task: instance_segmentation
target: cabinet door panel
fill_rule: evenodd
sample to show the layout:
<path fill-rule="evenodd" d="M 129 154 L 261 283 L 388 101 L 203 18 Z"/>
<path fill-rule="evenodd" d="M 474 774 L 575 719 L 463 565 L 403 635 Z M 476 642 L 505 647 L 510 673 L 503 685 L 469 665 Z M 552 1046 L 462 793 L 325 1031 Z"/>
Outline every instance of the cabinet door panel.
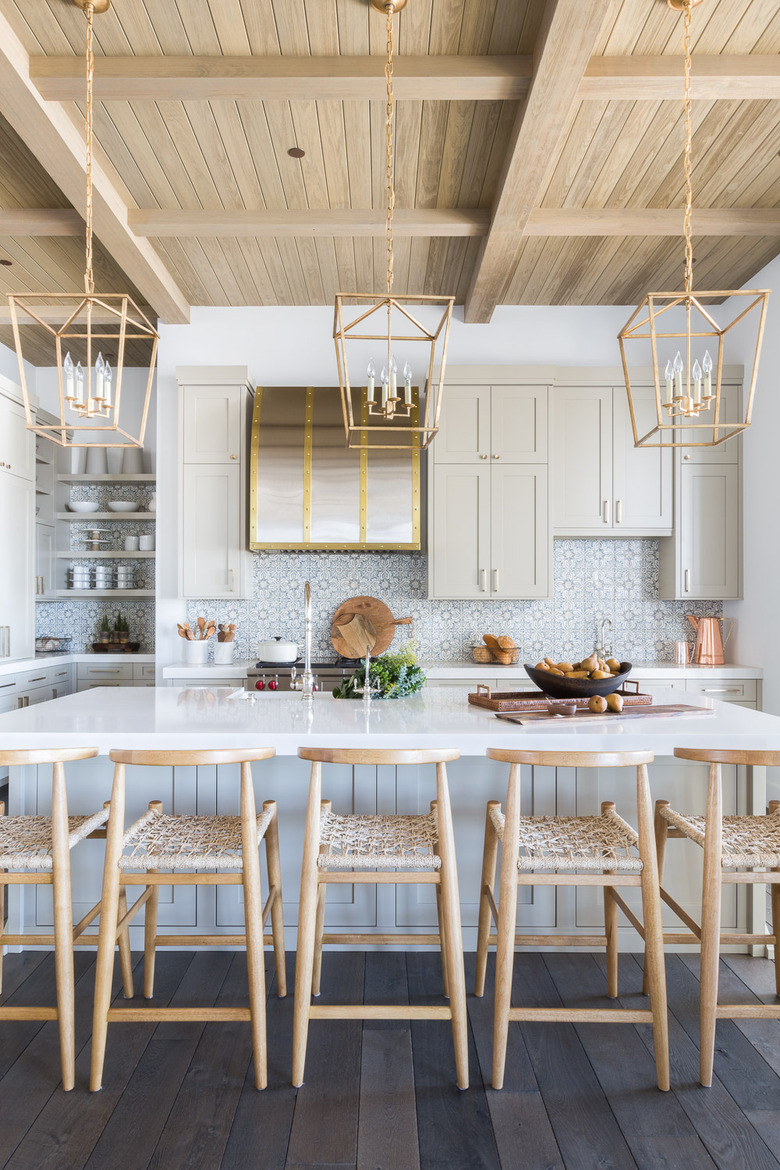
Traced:
<path fill-rule="evenodd" d="M 5 472 L 29 481 L 33 480 L 35 475 L 35 444 L 32 432 L 27 429 L 24 408 L 4 395 L 0 395 L 0 462 L 3 466 L 0 473 Z"/>
<path fill-rule="evenodd" d="M 193 465 L 184 466 L 183 477 L 184 504 L 182 531 L 182 592 L 185 597 L 231 597 L 240 595 L 240 558 L 241 542 L 240 519 L 240 469 L 238 465 Z"/>
<path fill-rule="evenodd" d="M 548 458 L 548 390 L 546 386 L 509 386 L 499 385 L 492 387 L 491 418 L 491 458 L 513 463 L 546 463 Z"/>
<path fill-rule="evenodd" d="M 0 522 L 6 554 L 0 558 L 0 628 L 9 627 L 7 636 L 0 639 L 0 653 L 7 649 L 6 658 L 31 658 L 34 651 L 34 489 L 32 481 L 10 474 L 0 472 Z"/>
<path fill-rule="evenodd" d="M 740 565 L 741 553 L 739 473 L 738 465 L 686 464 L 681 468 L 680 481 L 681 500 L 680 515 L 680 594 L 682 598 L 713 599 L 738 598 L 741 594 Z"/>
<path fill-rule="evenodd" d="M 490 468 L 455 464 L 445 464 L 433 468 L 433 521 L 430 596 L 446 598 L 485 598 L 489 597 L 490 507 Z"/>
<path fill-rule="evenodd" d="M 633 444 L 633 433 L 625 390 L 618 387 L 613 390 L 613 526 L 629 533 L 669 533 L 673 525 L 672 490 L 672 451 L 655 448 L 636 449 Z M 631 389 L 639 435 L 647 433 L 656 423 L 655 393 L 653 387 L 639 387 Z"/>
<path fill-rule="evenodd" d="M 555 390 L 553 402 L 554 527 L 556 534 L 601 535 L 612 531 L 612 388 L 584 387 L 562 387 Z"/>
<path fill-rule="evenodd" d="M 548 468 L 544 466 L 510 465 L 493 467 L 491 489 L 491 561 L 490 588 L 492 597 L 525 599 L 549 596 L 551 587 L 548 482 Z"/>
<path fill-rule="evenodd" d="M 53 596 L 56 590 L 55 573 L 55 530 L 53 525 L 38 522 L 35 527 L 36 545 L 36 585 L 35 594 L 39 597 Z"/>
<path fill-rule="evenodd" d="M 489 386 L 457 386 L 447 386 L 443 396 L 439 430 L 433 448 L 434 463 L 478 463 L 490 458 L 490 434 L 491 392 Z"/>
<path fill-rule="evenodd" d="M 240 406 L 242 388 L 237 386 L 198 386 L 183 386 L 181 401 L 182 405 L 184 446 L 183 457 L 185 463 L 224 463 L 239 462 L 241 453 L 240 446 L 241 429 Z"/>
<path fill-rule="evenodd" d="M 738 464 L 740 455 L 740 436 L 736 436 L 715 447 L 694 447 L 684 450 L 682 456 L 683 464 Z M 722 387 L 720 412 L 719 417 L 721 421 L 730 423 L 741 421 L 744 417 L 741 412 L 742 387 L 737 385 L 727 385 Z M 697 442 L 712 439 L 712 431 L 682 429 L 681 433 L 682 439 Z M 712 421 L 713 411 L 702 413 L 698 421 L 703 422 Z"/>

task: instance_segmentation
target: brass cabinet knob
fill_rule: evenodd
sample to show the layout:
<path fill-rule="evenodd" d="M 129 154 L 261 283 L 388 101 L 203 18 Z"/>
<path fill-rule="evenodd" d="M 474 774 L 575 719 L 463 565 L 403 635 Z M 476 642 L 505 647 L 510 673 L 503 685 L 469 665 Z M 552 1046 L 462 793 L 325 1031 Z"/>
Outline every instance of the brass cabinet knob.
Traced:
<path fill-rule="evenodd" d="M 500 459 L 500 454 L 494 454 L 493 457 L 495 459 Z"/>

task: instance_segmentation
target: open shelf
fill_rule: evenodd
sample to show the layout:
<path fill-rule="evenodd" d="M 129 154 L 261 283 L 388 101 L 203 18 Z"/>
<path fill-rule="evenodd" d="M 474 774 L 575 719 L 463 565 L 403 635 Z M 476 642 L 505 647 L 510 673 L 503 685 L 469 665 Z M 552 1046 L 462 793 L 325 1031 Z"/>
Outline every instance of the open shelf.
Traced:
<path fill-rule="evenodd" d="M 72 550 L 70 551 L 58 551 L 55 556 L 59 559 L 77 560 L 85 558 L 99 558 L 106 559 L 110 558 L 135 559 L 153 559 L 156 551 L 96 550 Z"/>
<path fill-rule="evenodd" d="M 148 523 L 154 522 L 157 514 L 153 512 L 117 512 L 111 511 L 99 512 L 71 512 L 58 512 L 55 517 L 59 520 L 69 521 L 89 522 L 97 520 L 129 521 L 142 520 Z"/>
<path fill-rule="evenodd" d="M 59 599 L 75 598 L 80 599 L 107 599 L 111 598 L 122 599 L 140 599 L 147 598 L 152 599 L 155 595 L 154 590 L 144 589 L 87 589 L 83 590 L 73 589 L 56 590 L 52 597 Z"/>
<path fill-rule="evenodd" d="M 64 483 L 90 483 L 94 484 L 119 482 L 120 483 L 153 483 L 156 479 L 156 473 L 140 473 L 136 474 L 110 473 L 93 474 L 87 473 L 64 473 L 57 476 L 58 481 Z"/>

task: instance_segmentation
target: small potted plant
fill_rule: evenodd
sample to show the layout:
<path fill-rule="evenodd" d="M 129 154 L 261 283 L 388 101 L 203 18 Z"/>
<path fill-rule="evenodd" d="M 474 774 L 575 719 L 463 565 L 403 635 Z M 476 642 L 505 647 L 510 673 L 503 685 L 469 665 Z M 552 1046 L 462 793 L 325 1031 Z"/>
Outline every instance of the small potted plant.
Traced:
<path fill-rule="evenodd" d="M 100 628 L 100 642 L 108 644 L 111 640 L 111 634 L 108 617 L 104 615 Z"/>

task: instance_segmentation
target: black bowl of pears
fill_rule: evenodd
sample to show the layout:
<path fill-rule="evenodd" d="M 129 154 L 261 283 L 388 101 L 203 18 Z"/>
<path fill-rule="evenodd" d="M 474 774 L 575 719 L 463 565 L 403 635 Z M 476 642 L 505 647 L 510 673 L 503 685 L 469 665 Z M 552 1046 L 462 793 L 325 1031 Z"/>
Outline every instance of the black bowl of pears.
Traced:
<path fill-rule="evenodd" d="M 601 666 L 596 654 L 585 657 L 580 663 L 556 662 L 547 658 L 535 666 L 524 664 L 527 675 L 544 694 L 557 699 L 588 699 L 595 695 L 607 696 L 620 688 L 632 669 L 632 662 L 619 662 L 613 658 L 602 660 L 605 670 Z"/>

